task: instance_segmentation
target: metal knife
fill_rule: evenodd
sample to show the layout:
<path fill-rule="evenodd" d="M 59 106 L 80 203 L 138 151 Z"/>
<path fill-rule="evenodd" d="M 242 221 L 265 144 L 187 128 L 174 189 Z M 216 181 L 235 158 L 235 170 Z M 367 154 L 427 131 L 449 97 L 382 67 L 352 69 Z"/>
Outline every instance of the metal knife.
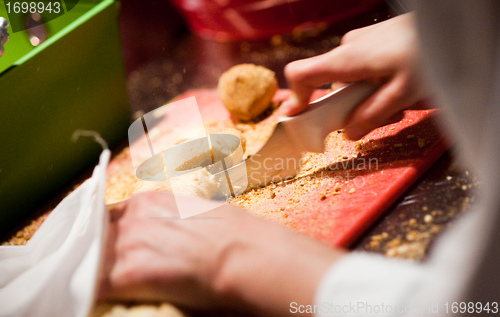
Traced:
<path fill-rule="evenodd" d="M 220 173 L 225 173 L 226 178 L 230 180 L 236 195 L 251 187 L 264 186 L 272 182 L 278 182 L 293 179 L 300 169 L 300 162 L 303 152 L 324 152 L 324 140 L 328 134 L 335 130 L 342 128 L 350 111 L 375 92 L 378 87 L 366 82 L 355 82 L 333 92 L 311 103 L 309 108 L 305 112 L 293 117 L 283 117 L 276 126 L 272 135 L 267 142 L 257 153 L 238 164 Z"/>

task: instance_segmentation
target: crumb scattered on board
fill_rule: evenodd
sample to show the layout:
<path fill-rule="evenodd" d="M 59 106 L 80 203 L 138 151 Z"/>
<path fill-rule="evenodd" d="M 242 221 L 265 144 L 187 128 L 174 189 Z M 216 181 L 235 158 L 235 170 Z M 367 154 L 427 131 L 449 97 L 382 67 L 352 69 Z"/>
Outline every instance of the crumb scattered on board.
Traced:
<path fill-rule="evenodd" d="M 445 187 L 450 191 L 459 191 L 468 190 L 465 194 L 459 198 L 448 202 L 444 208 L 435 208 L 424 203 L 420 202 L 415 202 L 414 210 L 409 209 L 399 215 L 398 226 L 388 226 L 386 231 L 373 233 L 364 239 L 363 249 L 372 251 L 384 254 L 389 257 L 421 261 L 425 260 L 427 255 L 430 250 L 435 239 L 439 234 L 451 224 L 450 220 L 469 210 L 470 205 L 474 200 L 474 190 L 478 185 L 477 180 L 473 177 L 469 177 L 467 171 L 464 175 L 446 176 L 444 182 L 455 182 L 451 187 Z M 443 200 L 448 200 L 444 196 Z"/>

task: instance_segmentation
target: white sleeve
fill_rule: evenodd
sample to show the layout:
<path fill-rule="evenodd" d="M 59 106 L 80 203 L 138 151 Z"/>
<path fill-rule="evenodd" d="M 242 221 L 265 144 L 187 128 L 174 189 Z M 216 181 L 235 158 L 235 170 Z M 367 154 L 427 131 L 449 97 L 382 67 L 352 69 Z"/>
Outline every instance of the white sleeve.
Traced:
<path fill-rule="evenodd" d="M 481 232 L 487 218 L 477 209 L 457 221 L 452 229 L 439 240 L 432 255 L 426 263 L 419 263 L 406 260 L 392 259 L 379 255 L 367 253 L 353 253 L 345 257 L 333 265 L 327 272 L 318 286 L 315 303 L 313 307 L 317 316 L 425 316 L 430 315 L 435 316 L 446 315 L 448 302 L 448 312 L 451 312 L 451 303 L 461 299 L 477 264 L 478 257 L 483 250 L 480 246 L 485 237 Z"/>
<path fill-rule="evenodd" d="M 353 253 L 332 266 L 323 279 L 318 289 L 316 301 L 316 308 L 317 316 L 350 316 L 391 315 L 392 311 L 407 301 L 412 296 L 411 291 L 418 287 L 425 274 L 423 267 L 403 260 L 389 260 L 379 255 L 364 253 Z"/>

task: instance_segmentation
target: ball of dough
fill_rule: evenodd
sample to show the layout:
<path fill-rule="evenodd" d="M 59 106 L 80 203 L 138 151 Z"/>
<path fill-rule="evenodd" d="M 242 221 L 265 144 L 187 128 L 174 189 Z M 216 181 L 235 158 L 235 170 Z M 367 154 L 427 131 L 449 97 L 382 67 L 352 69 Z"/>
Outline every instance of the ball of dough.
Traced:
<path fill-rule="evenodd" d="M 271 100 L 278 88 L 278 84 L 274 72 L 264 67 L 251 64 L 241 64 L 235 66 L 224 72 L 219 79 L 218 88 L 219 95 L 223 103 L 230 113 L 239 119 L 244 121 L 248 121 L 256 118 L 268 108 L 271 104 Z"/>

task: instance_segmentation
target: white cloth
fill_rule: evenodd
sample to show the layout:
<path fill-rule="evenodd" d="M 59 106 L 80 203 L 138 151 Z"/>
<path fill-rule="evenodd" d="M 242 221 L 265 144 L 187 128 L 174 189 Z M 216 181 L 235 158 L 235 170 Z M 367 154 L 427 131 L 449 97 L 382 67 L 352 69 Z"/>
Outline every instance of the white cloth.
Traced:
<path fill-rule="evenodd" d="M 417 2 L 417 17 L 423 55 L 423 65 L 433 86 L 439 88 L 436 92 L 439 102 L 447 108 L 446 126 L 457 139 L 461 156 L 479 177 L 481 184 L 478 202 L 468 214 L 458 221 L 438 242 L 428 261 L 422 264 L 390 259 L 375 255 L 354 253 L 333 265 L 324 277 L 317 290 L 315 306 L 317 316 L 429 316 L 462 315 L 451 311 L 453 302 L 467 301 L 481 301 L 483 305 L 488 301 L 500 302 L 500 280 L 496 269 L 500 261 L 499 249 L 500 245 L 500 194 L 500 171 L 496 165 L 500 152 L 500 3 L 495 0 L 444 0 L 440 1 L 422 0 Z M 475 315 L 498 315 L 484 312 Z"/>
<path fill-rule="evenodd" d="M 55 208 L 32 238 L 23 246 L 0 246 L 0 316 L 27 316 L 48 317 L 59 316 L 72 317 L 87 316 L 92 306 L 101 255 L 102 245 L 105 241 L 105 227 L 107 223 L 104 200 L 106 169 L 110 155 L 109 149 L 101 153 L 99 165 L 95 168 L 92 176 L 68 196 Z"/>
<path fill-rule="evenodd" d="M 481 217 L 476 217 L 481 213 L 470 213 L 458 222 L 441 240 L 434 250 L 433 255 L 427 263 L 419 264 L 406 260 L 389 259 L 382 256 L 365 253 L 354 253 L 344 258 L 331 267 L 323 279 L 317 291 L 316 306 L 318 316 L 435 316 L 444 315 L 448 304 L 448 312 L 451 312 L 451 304 L 462 300 L 464 288 L 468 283 L 475 267 L 481 250 L 478 246 L 481 239 L 470 238 L 480 232 L 483 225 Z"/>

